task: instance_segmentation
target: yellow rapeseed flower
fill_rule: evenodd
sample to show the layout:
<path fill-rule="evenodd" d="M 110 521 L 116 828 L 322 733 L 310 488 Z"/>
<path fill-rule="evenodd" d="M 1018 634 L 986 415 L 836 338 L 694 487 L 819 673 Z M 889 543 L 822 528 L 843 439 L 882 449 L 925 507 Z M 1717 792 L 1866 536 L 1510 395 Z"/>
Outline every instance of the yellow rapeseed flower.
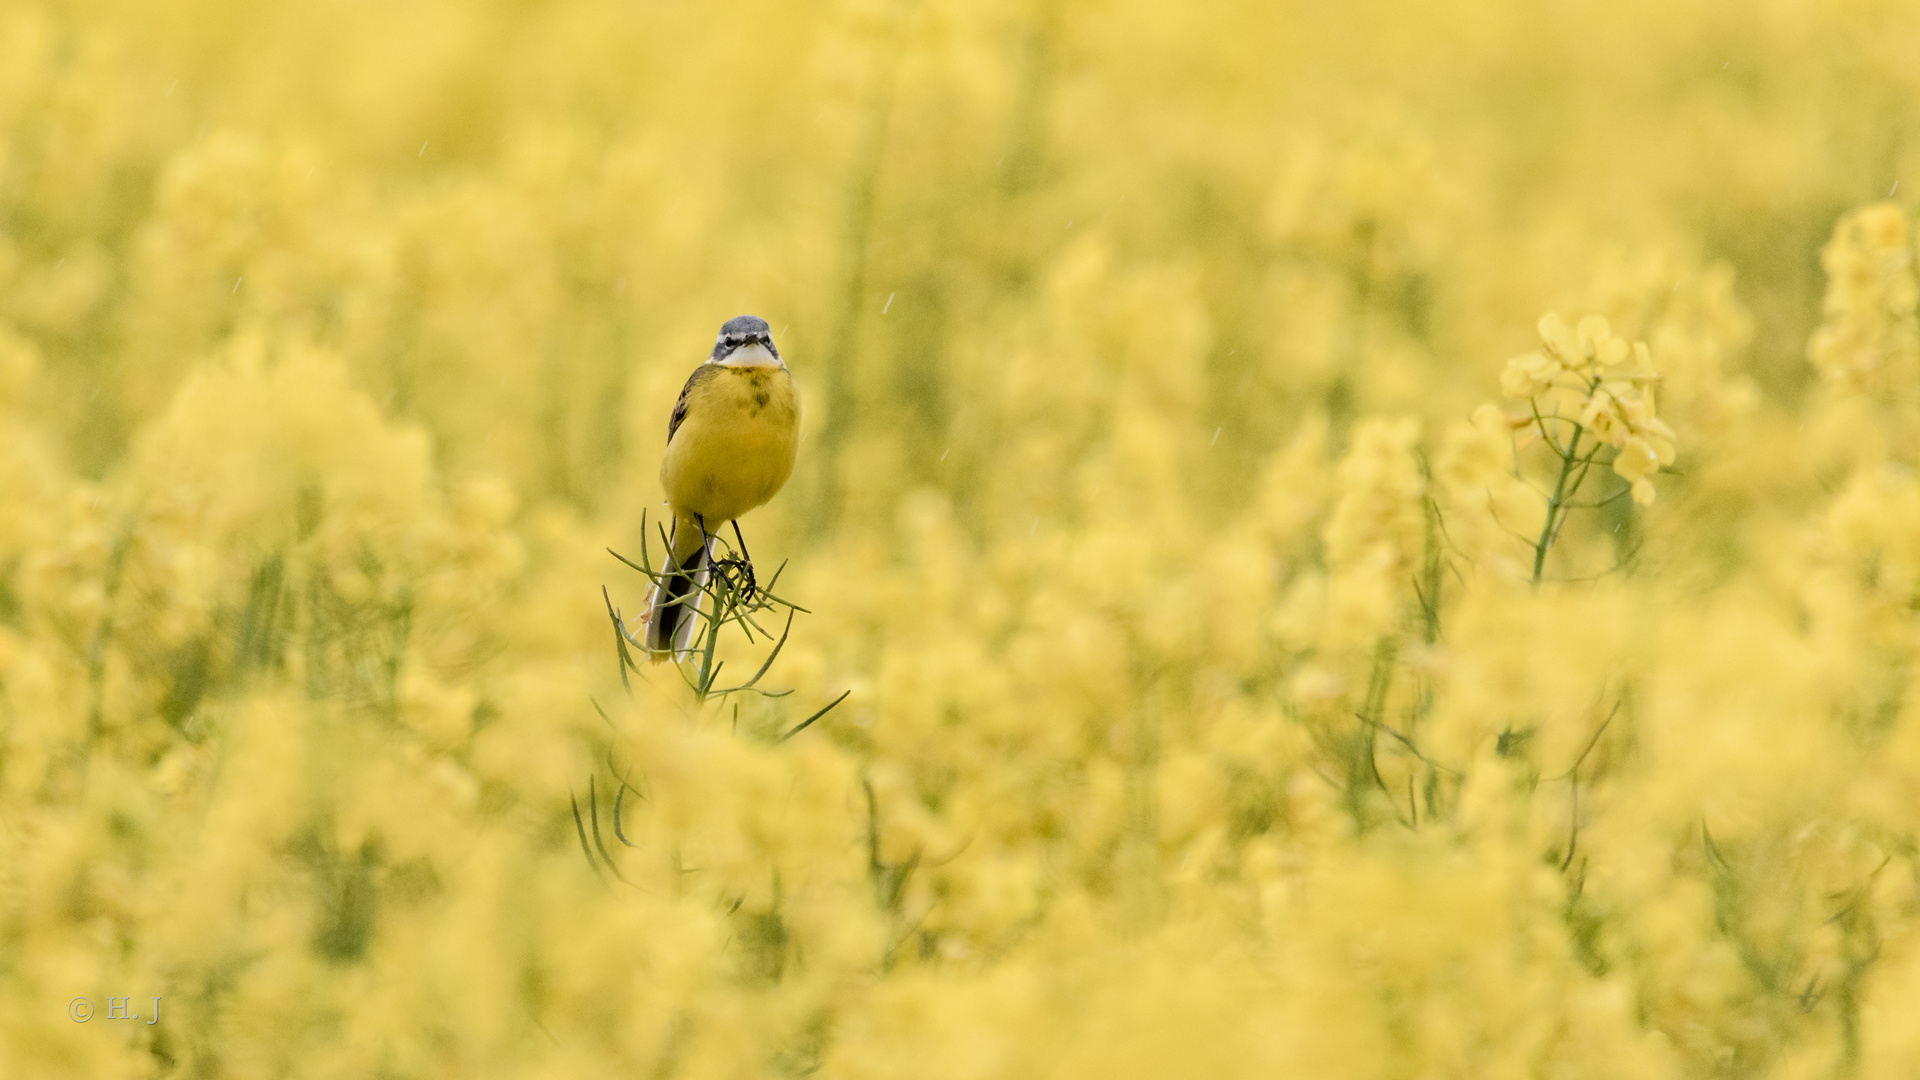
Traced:
<path fill-rule="evenodd" d="M 1655 495 L 1650 476 L 1675 460 L 1674 432 L 1655 415 L 1654 390 L 1659 381 L 1647 345 L 1615 337 L 1606 318 L 1589 314 L 1572 328 L 1556 313 L 1548 313 L 1538 322 L 1541 348 L 1511 359 L 1502 378 L 1503 391 L 1510 397 L 1527 401 L 1538 421 L 1538 433 L 1551 442 L 1564 459 L 1579 457 L 1579 439 L 1588 436 L 1614 449 L 1613 471 L 1629 482 L 1634 502 L 1650 505 Z"/>

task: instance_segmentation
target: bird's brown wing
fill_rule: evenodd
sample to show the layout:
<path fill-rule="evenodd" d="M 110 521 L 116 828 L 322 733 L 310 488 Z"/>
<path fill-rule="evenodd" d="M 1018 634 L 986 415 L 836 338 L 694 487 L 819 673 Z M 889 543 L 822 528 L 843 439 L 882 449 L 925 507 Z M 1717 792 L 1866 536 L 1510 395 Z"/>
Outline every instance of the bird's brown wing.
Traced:
<path fill-rule="evenodd" d="M 669 443 L 687 415 L 689 397 L 696 385 L 719 374 L 719 365 L 703 363 L 692 372 L 684 386 L 672 411 L 667 430 L 667 439 Z"/>

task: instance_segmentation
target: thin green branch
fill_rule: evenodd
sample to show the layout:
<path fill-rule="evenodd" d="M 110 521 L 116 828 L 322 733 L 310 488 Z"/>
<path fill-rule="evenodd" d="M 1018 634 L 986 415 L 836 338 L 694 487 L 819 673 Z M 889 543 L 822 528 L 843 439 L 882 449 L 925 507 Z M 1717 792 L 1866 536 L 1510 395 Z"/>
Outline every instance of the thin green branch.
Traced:
<path fill-rule="evenodd" d="M 782 633 L 778 639 L 767 657 L 753 677 L 734 689 L 744 689 L 754 687 L 766 673 L 783 648 L 789 638 L 793 622 L 794 612 L 789 610 Z"/>
<path fill-rule="evenodd" d="M 597 790 L 594 779 L 590 775 L 589 780 L 590 804 L 590 818 L 592 822 L 592 835 L 595 847 L 609 870 L 624 884 L 633 885 L 618 869 L 604 843 L 599 826 L 597 808 Z M 576 823 L 578 823 L 577 803 L 575 809 Z"/>
<path fill-rule="evenodd" d="M 577 835 L 581 848 L 596 876 L 605 886 L 605 881 L 600 867 L 588 842 L 586 831 L 578 806 L 576 797 L 570 792 L 569 799 Z"/>
<path fill-rule="evenodd" d="M 1532 584 L 1537 587 L 1541 580 L 1546 554 L 1557 537 L 1558 525 L 1564 514 L 1561 504 L 1567 492 L 1567 482 L 1575 467 L 1578 458 L 1579 442 L 1584 433 L 1583 427 L 1576 421 L 1570 421 L 1574 429 L 1573 437 L 1569 444 L 1569 451 L 1561 456 L 1562 465 L 1552 494 L 1549 498 L 1546 518 L 1540 535 L 1533 545 L 1535 554 L 1532 571 Z"/>
<path fill-rule="evenodd" d="M 847 698 L 851 692 L 849 688 L 828 704 L 804 720 L 781 736 L 776 742 L 783 743 L 799 734 Z"/>

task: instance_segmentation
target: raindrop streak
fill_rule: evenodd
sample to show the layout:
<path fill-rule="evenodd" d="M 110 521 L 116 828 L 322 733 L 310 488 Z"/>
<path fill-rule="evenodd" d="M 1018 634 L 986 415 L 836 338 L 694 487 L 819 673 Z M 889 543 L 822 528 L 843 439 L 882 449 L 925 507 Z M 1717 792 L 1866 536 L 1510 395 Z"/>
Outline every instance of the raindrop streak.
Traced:
<path fill-rule="evenodd" d="M 1899 182 L 1900 181 L 1896 180 L 1889 192 L 1889 197 L 1892 197 L 1897 190 Z"/>
<path fill-rule="evenodd" d="M 950 447 L 942 451 L 943 452 L 940 459 L 942 461 L 946 460 L 947 457 L 950 452 Z"/>
<path fill-rule="evenodd" d="M 243 276 L 236 278 L 236 282 L 233 288 L 232 293 L 237 295 L 237 291 L 243 279 Z"/>
<path fill-rule="evenodd" d="M 883 306 L 883 315 L 885 315 L 890 308 L 891 303 L 896 294 L 891 291 L 886 302 Z"/>
<path fill-rule="evenodd" d="M 1030 537 L 1037 534 L 1038 518 L 1036 517 L 1033 522 L 1032 526 L 1030 529 Z"/>
<path fill-rule="evenodd" d="M 1217 428 L 1209 445 L 1211 446 L 1216 444 L 1223 428 Z"/>
<path fill-rule="evenodd" d="M 424 152 L 430 140 L 423 142 L 419 152 L 417 156 L 422 157 L 424 156 Z"/>
<path fill-rule="evenodd" d="M 170 85 L 166 93 L 166 96 L 170 96 L 178 84 L 178 80 L 174 80 Z"/>

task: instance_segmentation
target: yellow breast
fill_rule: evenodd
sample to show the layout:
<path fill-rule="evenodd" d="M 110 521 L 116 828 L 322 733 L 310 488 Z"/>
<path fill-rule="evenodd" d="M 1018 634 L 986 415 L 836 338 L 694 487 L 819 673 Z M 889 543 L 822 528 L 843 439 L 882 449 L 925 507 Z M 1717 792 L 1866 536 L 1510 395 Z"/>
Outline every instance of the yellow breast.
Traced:
<path fill-rule="evenodd" d="M 699 516 L 712 530 L 773 498 L 792 472 L 799 438 L 800 400 L 794 381 L 784 368 L 710 365 L 711 371 L 688 386 L 685 417 L 670 439 L 660 473 L 669 505 L 681 516 Z"/>

